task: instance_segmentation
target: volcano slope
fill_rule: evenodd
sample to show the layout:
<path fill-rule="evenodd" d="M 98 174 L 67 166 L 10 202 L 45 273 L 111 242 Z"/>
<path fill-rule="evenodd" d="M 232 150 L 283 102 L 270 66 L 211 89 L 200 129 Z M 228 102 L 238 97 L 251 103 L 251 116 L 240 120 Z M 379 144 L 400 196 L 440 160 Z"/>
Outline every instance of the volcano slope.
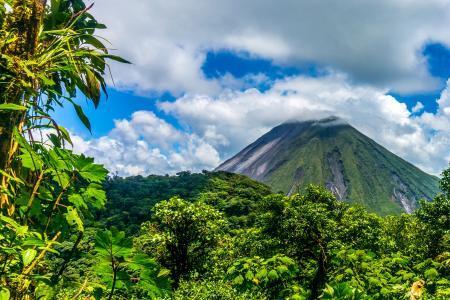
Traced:
<path fill-rule="evenodd" d="M 314 121 L 285 123 L 274 128 L 241 151 L 236 155 L 222 164 L 216 169 L 245 175 L 269 185 L 275 193 L 279 191 L 288 194 L 295 193 L 309 184 L 315 184 L 324 185 L 335 194 L 337 198 L 343 201 L 359 204 L 371 211 L 381 215 L 396 214 L 403 212 L 411 213 L 418 206 L 418 200 L 422 198 L 431 199 L 439 192 L 438 178 L 430 175 L 389 151 L 339 118 L 332 117 Z"/>

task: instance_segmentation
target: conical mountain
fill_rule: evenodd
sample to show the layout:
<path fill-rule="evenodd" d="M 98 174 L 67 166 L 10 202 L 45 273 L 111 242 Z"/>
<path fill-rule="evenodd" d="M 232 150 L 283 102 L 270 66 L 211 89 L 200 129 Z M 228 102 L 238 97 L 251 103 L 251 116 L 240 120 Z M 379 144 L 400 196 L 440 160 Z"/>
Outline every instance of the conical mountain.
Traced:
<path fill-rule="evenodd" d="M 243 174 L 267 184 L 276 192 L 281 191 L 287 194 L 293 193 L 311 183 L 324 185 L 334 193 L 338 199 L 363 205 L 371 211 L 384 215 L 406 212 L 411 213 L 416 207 L 420 198 L 431 199 L 439 192 L 438 178 L 428 174 L 389 151 L 342 120 L 335 117 L 330 118 L 314 121 L 285 123 L 274 128 L 217 168 L 219 170 Z"/>

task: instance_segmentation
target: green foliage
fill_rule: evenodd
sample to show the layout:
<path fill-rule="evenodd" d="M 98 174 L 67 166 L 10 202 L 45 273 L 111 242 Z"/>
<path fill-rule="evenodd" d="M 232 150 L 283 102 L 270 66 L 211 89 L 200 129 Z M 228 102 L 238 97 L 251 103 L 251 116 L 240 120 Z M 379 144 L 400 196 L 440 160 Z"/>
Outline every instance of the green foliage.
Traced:
<path fill-rule="evenodd" d="M 44 267 L 44 263 L 42 255 L 48 252 L 56 252 L 53 248 L 56 243 L 55 239 L 49 240 L 44 237 L 39 233 L 30 229 L 28 226 L 21 225 L 12 219 L 0 214 L 0 256 L 2 259 L 1 270 L 2 278 L 2 284 L 6 284 L 2 288 L 5 295 L 10 293 L 14 297 L 33 284 L 37 286 L 46 282 L 49 278 L 50 274 L 46 274 L 32 278 L 28 277 L 34 271 L 32 270 Z"/>
<path fill-rule="evenodd" d="M 241 298 L 245 295 L 249 299 L 269 298 L 304 299 L 404 299 L 410 296 L 414 284 L 423 280 L 426 285 L 418 292 L 428 299 L 439 299 L 448 294 L 449 272 L 449 262 L 445 245 L 449 245 L 446 236 L 446 198 L 444 194 L 434 203 L 426 203 L 413 215 L 381 217 L 368 212 L 362 207 L 348 205 L 339 201 L 327 190 L 311 185 L 302 193 L 287 197 L 279 194 L 267 194 L 250 183 L 225 173 L 202 173 L 211 179 L 202 182 L 204 188 L 197 188 L 189 202 L 176 198 L 155 205 L 152 213 L 147 214 L 149 221 L 142 225 L 140 235 L 135 240 L 135 247 L 155 257 L 162 265 L 171 270 L 175 290 L 173 295 L 176 299 Z M 193 225 L 197 223 L 207 224 L 211 219 L 227 219 L 228 226 Z M 196 180 L 202 178 L 195 174 L 183 174 L 184 178 L 168 177 L 164 180 L 188 181 L 190 176 Z M 441 255 L 429 255 L 434 242 L 440 245 L 436 251 Z M 238 209 L 232 195 L 238 195 L 242 207 Z M 121 189 L 126 191 L 127 181 L 116 178 L 122 185 Z M 432 219 L 441 218 L 440 224 L 433 227 Z M 195 239 L 185 239 L 189 232 L 194 232 Z M 245 192 L 239 190 L 240 183 L 249 189 Z M 214 233 L 214 238 L 208 239 L 210 228 Z M 200 217 L 193 217 L 201 211 L 205 213 Z M 194 265 L 191 259 L 196 255 L 197 260 Z M 242 218 L 246 222 L 238 222 L 236 217 Z M 218 217 L 219 212 L 212 207 L 224 212 Z M 245 203 L 245 197 L 253 200 Z M 183 270 L 180 276 L 173 275 Z M 141 184 L 149 180 L 142 178 Z M 174 253 L 186 253 L 181 256 Z"/>
<path fill-rule="evenodd" d="M 262 300 L 271 299 L 262 293 L 257 291 L 237 291 L 229 282 L 221 281 L 212 281 L 208 280 L 198 281 L 191 280 L 189 281 L 182 281 L 173 295 L 173 299 L 178 300 L 208 300 L 212 299 L 231 300 L 242 300 L 255 299 Z"/>
<path fill-rule="evenodd" d="M 320 299 L 335 300 L 354 300 L 371 299 L 368 297 L 364 296 L 361 292 L 356 289 L 352 288 L 348 285 L 345 283 L 341 283 L 332 286 L 328 285 L 327 284 Z"/>
<path fill-rule="evenodd" d="M 443 171 L 442 176 L 440 183 L 440 185 L 441 189 L 447 198 L 450 198 L 450 168 Z"/>
<path fill-rule="evenodd" d="M 412 269 L 410 265 L 409 258 L 398 254 L 392 254 L 388 256 L 381 257 L 377 257 L 375 253 L 362 250 L 347 249 L 343 249 L 338 251 L 333 255 L 332 264 L 333 273 L 331 275 L 333 285 L 345 284 L 349 288 L 355 291 L 363 291 L 375 299 L 399 299 L 406 294 L 414 281 L 418 280 L 417 276 Z"/>
<path fill-rule="evenodd" d="M 104 206 L 107 198 L 102 186 L 108 171 L 89 158 L 73 153 L 65 147 L 72 144 L 68 131 L 57 124 L 51 115 L 55 108 L 68 103 L 74 106 L 82 122 L 90 129 L 89 121 L 74 99 L 78 91 L 98 107 L 102 91 L 106 92 L 105 75 L 108 69 L 107 60 L 126 61 L 110 54 L 94 31 L 105 27 L 95 20 L 82 0 L 1 0 L 0 5 L 0 214 L 0 281 L 2 298 L 25 299 L 55 297 L 55 288 L 61 271 L 71 258 L 66 259 L 62 267 L 49 268 L 48 254 L 58 257 L 58 248 L 61 242 L 73 235 L 83 237 L 85 226 L 93 211 Z M 78 246 L 75 242 L 73 250 Z"/>
<path fill-rule="evenodd" d="M 140 295 L 152 298 L 161 297 L 164 295 L 164 291 L 168 288 L 167 275 L 168 272 L 159 268 L 158 264 L 151 258 L 144 254 L 133 253 L 132 240 L 125 237 L 125 233 L 113 229 L 112 231 L 99 231 L 96 236 L 96 260 L 97 264 L 93 267 L 95 271 L 109 290 L 109 300 L 113 297 L 115 290 L 127 290 L 131 289 L 138 290 Z"/>
<path fill-rule="evenodd" d="M 264 197 L 258 196 L 248 204 L 252 206 L 242 216 L 253 215 L 254 221 L 229 225 L 235 215 L 227 213 L 218 197 L 208 200 L 207 195 L 215 195 L 210 185 L 207 192 L 198 192 L 196 200 L 185 201 L 178 197 L 158 202 L 147 215 L 148 221 L 143 223 L 139 235 L 132 240 L 133 236 L 116 230 L 98 232 L 96 241 L 83 238 L 74 255 L 72 250 L 76 240 L 53 245 L 61 254 L 53 254 L 57 259 L 53 267 L 59 269 L 66 257 L 70 257 L 55 291 L 48 290 L 47 279 L 37 285 L 43 288 L 35 290 L 59 298 L 71 298 L 81 290 L 81 296 L 87 296 L 140 299 L 169 297 L 177 299 L 408 299 L 413 292 L 413 285 L 423 282 L 417 299 L 446 299 L 450 294 L 450 259 L 445 218 L 447 214 L 445 194 L 434 203 L 426 203 L 413 215 L 392 216 L 383 218 L 370 213 L 361 207 L 350 206 L 336 200 L 332 194 L 322 188 L 311 186 L 303 193 L 290 196 L 271 194 Z M 34 254 L 33 247 L 22 247 L 16 254 L 22 264 L 27 263 Z M 237 190 L 214 180 L 220 191 L 228 190 L 228 196 Z M 91 224 L 95 226 L 103 226 L 100 220 Z M 92 229 L 88 227 L 84 230 L 92 236 Z M 192 174 L 184 174 L 186 183 Z M 430 255 L 430 249 L 435 249 L 436 255 Z M 168 280 L 169 276 L 173 282 L 171 290 Z M 433 222 L 434 219 L 442 219 L 440 223 Z"/>
<path fill-rule="evenodd" d="M 174 176 L 159 176 L 153 175 L 146 177 L 138 176 L 126 178 L 114 177 L 109 179 L 104 185 L 108 198 L 105 209 L 98 213 L 98 218 L 104 221 L 106 226 L 114 226 L 131 234 L 137 233 L 141 224 L 149 219 L 153 206 L 157 203 L 175 196 L 191 201 L 199 199 L 225 213 L 231 226 L 236 227 L 249 226 L 255 219 L 254 209 L 257 203 L 270 193 L 270 189 L 264 185 L 244 176 L 223 172 L 205 172 L 198 174 L 192 174 L 188 172 L 181 172 Z"/>
<path fill-rule="evenodd" d="M 231 227 L 236 228 L 242 228 L 251 226 L 259 216 L 254 212 L 259 202 L 266 196 L 270 194 L 270 188 L 263 184 L 253 180 L 245 176 L 224 172 L 216 172 L 208 174 L 210 178 L 205 189 L 198 196 L 198 200 L 214 206 L 227 216 Z"/>
<path fill-rule="evenodd" d="M 161 264 L 171 271 L 171 275 L 176 285 L 182 277 L 188 276 L 190 272 L 203 272 L 203 266 L 208 255 L 217 244 L 226 224 L 222 214 L 212 207 L 201 202 L 197 202 L 191 203 L 175 197 L 168 201 L 163 201 L 155 205 L 152 221 L 143 224 L 141 230 L 141 234 L 136 240 L 139 249 L 148 254 L 156 257 Z"/>
<path fill-rule="evenodd" d="M 444 194 L 438 196 L 431 202 L 421 201 L 421 207 L 416 212 L 417 219 L 424 225 L 424 230 L 422 234 L 430 242 L 427 246 L 427 254 L 430 258 L 436 256 L 445 251 L 450 251 L 449 238 L 450 240 L 450 197 Z"/>
<path fill-rule="evenodd" d="M 93 159 L 80 155 L 75 155 L 71 151 L 59 148 L 47 149 L 41 146 L 31 147 L 22 140 L 19 144 L 23 166 L 25 170 L 35 171 L 39 173 L 39 184 L 35 184 L 34 193 L 30 195 L 21 191 L 13 194 L 16 199 L 15 206 L 19 214 L 38 224 L 42 224 L 42 230 L 46 231 L 50 228 L 54 231 L 68 231 L 71 226 L 79 231 L 83 231 L 83 220 L 85 216 L 91 216 L 91 209 L 102 207 L 106 201 L 106 196 L 101 185 L 108 172 L 102 166 L 94 164 Z M 56 210 L 66 212 L 53 217 Z M 66 225 L 60 215 L 65 215 Z"/>
<path fill-rule="evenodd" d="M 421 260 L 427 253 L 428 246 L 431 242 L 428 235 L 426 233 L 426 226 L 413 215 L 409 215 L 403 214 L 404 215 L 386 217 L 383 221 L 382 225 L 383 231 L 380 239 L 382 246 L 380 251 L 385 254 L 401 252 L 415 260 Z"/>
<path fill-rule="evenodd" d="M 233 263 L 231 267 L 227 271 L 227 275 L 233 286 L 242 291 L 253 290 L 265 293 L 270 298 L 304 297 L 304 292 L 301 288 L 296 287 L 295 280 L 299 271 L 295 261 L 284 255 L 276 255 L 268 259 L 264 259 L 260 257 L 246 258 L 240 259 Z M 299 294 L 300 291 L 303 295 Z"/>
<path fill-rule="evenodd" d="M 138 176 L 126 178 L 113 177 L 105 182 L 104 187 L 107 193 L 108 201 L 104 210 L 97 212 L 97 218 L 103 220 L 106 226 L 115 226 L 119 229 L 125 231 L 129 234 L 136 234 L 139 230 L 141 223 L 148 221 L 152 209 L 156 203 L 177 196 L 187 200 L 193 201 L 207 184 L 208 178 L 208 174 L 192 174 L 185 172 L 176 174 L 178 176 L 159 176 L 153 175 L 146 177 Z"/>
<path fill-rule="evenodd" d="M 339 229 L 337 233 L 339 240 L 341 240 L 343 244 L 350 246 L 357 249 L 370 249 L 373 251 L 377 251 L 381 250 L 380 237 L 382 234 L 383 226 L 383 219 L 377 215 L 372 213 L 368 213 L 363 207 L 357 206 L 352 206 L 345 209 L 343 214 L 339 221 L 340 223 Z"/>

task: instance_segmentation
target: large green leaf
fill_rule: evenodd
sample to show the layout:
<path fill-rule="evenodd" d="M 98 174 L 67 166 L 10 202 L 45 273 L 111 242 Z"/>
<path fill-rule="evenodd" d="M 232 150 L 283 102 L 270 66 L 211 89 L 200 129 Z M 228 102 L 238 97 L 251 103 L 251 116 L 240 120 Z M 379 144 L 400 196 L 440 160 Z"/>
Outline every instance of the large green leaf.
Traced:
<path fill-rule="evenodd" d="M 60 133 L 62 138 L 68 142 L 69 144 L 73 146 L 73 142 L 72 141 L 69 133 L 65 127 L 59 125 L 58 127 L 57 125 L 57 128 L 59 132 Z"/>
<path fill-rule="evenodd" d="M 78 231 L 84 231 L 83 221 L 81 219 L 77 211 L 77 209 L 71 206 L 68 206 L 67 208 L 66 219 L 70 226 L 76 226 Z"/>
<path fill-rule="evenodd" d="M 44 165 L 44 163 L 42 159 L 38 154 L 34 152 L 30 152 L 26 150 L 23 150 L 23 153 L 20 157 L 23 166 L 33 171 L 42 169 Z"/>
<path fill-rule="evenodd" d="M 73 105 L 75 109 L 77 115 L 82 122 L 85 126 L 90 132 L 92 131 L 91 128 L 91 124 L 88 118 L 85 114 L 81 106 L 74 103 L 73 104 Z"/>
<path fill-rule="evenodd" d="M 0 287 L 0 300 L 9 300 L 10 298 L 10 291 L 5 287 Z"/>
<path fill-rule="evenodd" d="M 125 236 L 125 232 L 121 231 L 113 230 L 111 231 L 107 230 L 105 231 L 99 231 L 96 236 L 96 246 L 97 250 L 102 250 L 106 250 L 111 257 L 125 257 L 131 255 L 132 251 L 132 239 Z M 102 251 L 100 252 L 106 252 Z"/>
<path fill-rule="evenodd" d="M 106 230 L 104 231 L 98 231 L 95 238 L 97 250 L 99 249 L 106 250 L 108 250 L 107 251 L 111 249 L 112 241 L 112 234 L 110 231 Z"/>
<path fill-rule="evenodd" d="M 83 197 L 79 194 L 71 194 L 70 196 L 69 194 L 68 201 L 71 203 L 77 208 L 79 209 L 81 208 L 86 209 L 87 207 L 87 205 Z"/>
<path fill-rule="evenodd" d="M 158 265 L 157 264 L 154 259 L 145 254 L 137 254 L 132 257 L 132 258 L 129 264 L 129 268 L 137 270 L 142 269 L 149 269 L 149 270 L 154 268 Z"/>
<path fill-rule="evenodd" d="M 115 55 L 111 55 L 109 54 L 107 55 L 103 55 L 104 58 L 107 58 L 118 62 L 127 64 L 131 64 L 131 62 L 127 60 L 126 60 L 121 57 Z"/>
<path fill-rule="evenodd" d="M 3 110 L 7 110 L 24 111 L 28 109 L 24 106 L 10 103 L 3 103 L 5 104 L 0 104 L 0 111 Z"/>
<path fill-rule="evenodd" d="M 84 194 L 84 196 L 85 196 L 91 200 L 88 202 L 96 208 L 100 208 L 104 206 L 106 202 L 106 194 L 101 185 L 93 183 L 89 185 Z"/>
<path fill-rule="evenodd" d="M 37 251 L 34 249 L 25 249 L 27 250 L 23 250 L 21 254 L 22 256 L 22 261 L 25 267 L 26 266 L 27 266 L 33 261 L 37 254 Z"/>
<path fill-rule="evenodd" d="M 82 167 L 83 168 L 79 170 L 80 175 L 85 179 L 90 181 L 93 182 L 101 183 L 105 178 L 108 173 L 108 171 L 102 166 L 97 164 L 91 163 L 88 164 Z"/>

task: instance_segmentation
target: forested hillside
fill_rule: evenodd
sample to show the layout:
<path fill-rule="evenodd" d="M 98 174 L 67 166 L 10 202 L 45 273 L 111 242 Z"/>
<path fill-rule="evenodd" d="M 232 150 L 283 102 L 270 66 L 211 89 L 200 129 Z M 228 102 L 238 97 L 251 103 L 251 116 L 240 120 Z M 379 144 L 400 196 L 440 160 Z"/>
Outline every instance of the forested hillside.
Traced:
<path fill-rule="evenodd" d="M 443 193 L 432 202 L 423 201 L 420 208 L 412 215 L 381 217 L 357 206 L 351 206 L 338 200 L 324 188 L 309 186 L 304 193 L 290 196 L 270 193 L 267 187 L 246 177 L 225 172 L 194 174 L 184 172 L 176 176 L 120 177 L 111 178 L 104 184 L 110 200 L 105 209 L 98 211 L 96 221 L 88 232 L 107 236 L 108 243 L 126 252 L 103 257 L 108 261 L 115 259 L 126 259 L 119 269 L 126 272 L 116 279 L 115 297 L 139 299 L 143 297 L 186 299 L 446 299 L 450 296 L 449 216 L 450 212 L 449 170 L 442 179 Z M 70 295 L 85 275 L 90 278 L 88 286 L 95 291 L 104 283 L 101 276 L 108 274 L 107 267 L 99 273 L 98 265 L 99 245 L 95 246 L 90 238 L 85 236 L 73 253 L 74 241 L 65 243 L 61 255 L 69 258 L 65 271 L 61 273 L 60 294 Z M 133 253 L 153 258 L 149 273 L 142 273 L 127 262 L 128 257 L 133 257 Z M 103 233 L 104 223 L 110 228 L 111 232 Z M 141 279 L 148 282 L 143 286 Z"/>
<path fill-rule="evenodd" d="M 213 205 L 232 219 L 235 226 L 244 225 L 252 221 L 248 218 L 255 218 L 249 213 L 264 196 L 270 195 L 270 189 L 265 185 L 255 181 L 245 176 L 224 172 L 207 172 L 200 173 L 179 172 L 176 176 L 161 176 L 153 175 L 146 177 L 139 176 L 126 178 L 114 177 L 107 180 L 104 185 L 108 200 L 104 209 L 97 212 L 98 218 L 108 226 L 114 226 L 129 233 L 136 233 L 141 223 L 148 220 L 152 209 L 156 203 L 177 196 L 191 202 L 201 198 L 207 203 Z"/>

